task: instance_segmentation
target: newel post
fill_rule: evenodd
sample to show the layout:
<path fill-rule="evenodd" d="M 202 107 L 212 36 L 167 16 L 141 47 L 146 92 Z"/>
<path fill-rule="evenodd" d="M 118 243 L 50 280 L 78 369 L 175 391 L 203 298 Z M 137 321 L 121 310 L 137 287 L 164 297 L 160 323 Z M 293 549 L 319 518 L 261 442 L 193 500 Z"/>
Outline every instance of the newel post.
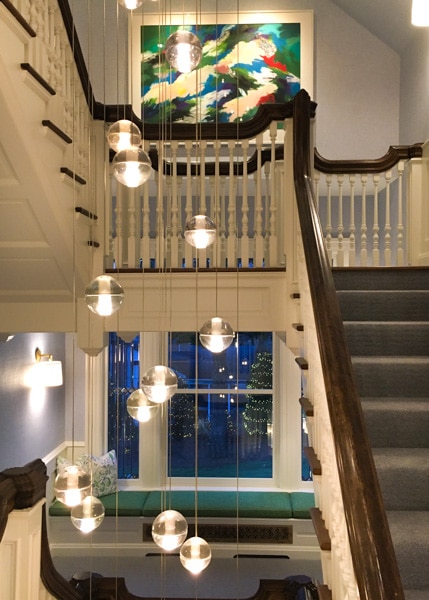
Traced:
<path fill-rule="evenodd" d="M 407 193 L 408 201 L 408 234 L 407 238 L 408 252 L 408 264 L 415 266 L 425 266 L 429 265 L 429 141 L 426 141 L 423 146 L 423 154 L 421 158 L 412 158 L 408 163 Z"/>

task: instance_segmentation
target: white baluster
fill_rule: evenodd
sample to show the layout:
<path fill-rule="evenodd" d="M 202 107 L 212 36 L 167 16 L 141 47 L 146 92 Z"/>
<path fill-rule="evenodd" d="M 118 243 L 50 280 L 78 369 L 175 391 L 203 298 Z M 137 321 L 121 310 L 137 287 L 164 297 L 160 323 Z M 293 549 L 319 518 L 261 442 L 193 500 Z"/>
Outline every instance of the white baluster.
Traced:
<path fill-rule="evenodd" d="M 240 244 L 240 255 L 243 269 L 249 267 L 249 214 L 248 191 L 248 162 L 249 140 L 242 140 L 243 164 L 242 191 L 242 206 L 241 210 L 242 216 L 242 228 Z"/>
<path fill-rule="evenodd" d="M 123 266 L 123 242 L 124 238 L 123 223 L 123 202 L 124 186 L 120 184 L 117 185 L 116 208 L 115 212 L 116 214 L 116 230 L 115 249 L 114 254 L 116 261 L 117 267 L 120 268 Z"/>
<path fill-rule="evenodd" d="M 224 267 L 226 264 L 227 259 L 226 244 L 226 211 L 227 213 L 226 204 L 226 177 L 222 176 L 220 179 L 220 206 L 219 233 L 218 253 L 217 265 Z"/>
<path fill-rule="evenodd" d="M 320 182 L 321 173 L 315 170 L 313 176 L 314 184 L 315 200 L 318 213 L 320 214 L 319 210 L 320 208 L 320 186 L 319 188 Z"/>
<path fill-rule="evenodd" d="M 404 161 L 399 161 L 397 168 L 398 176 L 398 214 L 397 237 L 397 266 L 402 266 L 405 264 L 404 249 L 404 238 L 403 211 L 403 185 Z"/>
<path fill-rule="evenodd" d="M 150 219 L 149 196 L 149 185 L 145 185 L 142 189 L 142 227 L 141 250 L 140 254 L 141 256 L 143 269 L 147 269 L 150 268 L 150 260 L 151 256 L 150 249 Z"/>
<path fill-rule="evenodd" d="M 386 206 L 385 217 L 384 240 L 384 266 L 391 266 L 392 262 L 391 249 L 391 225 L 390 192 L 390 188 L 392 176 L 392 171 L 390 170 L 384 173 L 386 185 Z"/>
<path fill-rule="evenodd" d="M 226 241 L 227 263 L 229 268 L 235 268 L 237 259 L 236 250 L 236 189 L 234 171 L 234 159 L 235 141 L 231 139 L 228 143 L 229 155 L 229 180 L 228 203 L 227 237 Z"/>
<path fill-rule="evenodd" d="M 362 216 L 361 221 L 361 243 L 360 262 L 361 266 L 367 266 L 368 262 L 367 247 L 367 231 L 366 208 L 366 202 L 367 180 L 368 178 L 366 174 L 361 175 L 362 193 L 362 203 L 361 212 Z"/>
<path fill-rule="evenodd" d="M 270 124 L 271 148 L 271 175 L 269 201 L 269 239 L 268 266 L 278 266 L 279 262 L 278 253 L 278 224 L 276 184 L 275 170 L 276 163 L 275 156 L 277 129 L 277 121 Z"/>
<path fill-rule="evenodd" d="M 179 211 L 178 188 L 177 165 L 177 161 L 178 141 L 172 141 L 171 143 L 172 157 L 171 155 L 172 167 L 171 200 L 171 223 L 170 244 L 170 267 L 179 267 L 179 236 L 178 217 Z"/>
<path fill-rule="evenodd" d="M 327 193 L 327 201 L 326 234 L 325 238 L 326 242 L 326 246 L 329 258 L 332 264 L 332 175 L 328 174 L 326 177 Z"/>
<path fill-rule="evenodd" d="M 257 168 L 255 175 L 256 185 L 255 210 L 255 221 L 254 244 L 254 267 L 262 267 L 264 258 L 263 253 L 262 221 L 262 213 L 263 209 L 262 204 L 262 159 L 261 155 L 263 138 L 263 134 L 259 134 L 256 138 Z"/>
<path fill-rule="evenodd" d="M 356 262 L 356 238 L 355 231 L 356 233 L 355 220 L 355 187 L 356 175 L 349 175 L 350 191 L 350 215 L 349 238 L 349 257 L 348 266 L 355 266 Z"/>
<path fill-rule="evenodd" d="M 337 178 L 339 191 L 338 192 L 338 221 L 337 232 L 338 238 L 337 261 L 337 266 L 344 266 L 344 261 L 343 234 L 344 230 L 343 217 L 343 189 L 344 175 L 338 175 Z"/>
<path fill-rule="evenodd" d="M 127 188 L 128 212 L 128 233 L 127 258 L 126 263 L 129 268 L 134 268 L 137 266 L 136 263 L 136 207 L 137 193 L 135 188 Z"/>
<path fill-rule="evenodd" d="M 378 198 L 379 182 L 380 176 L 377 174 L 373 175 L 374 191 L 374 212 L 373 235 L 373 257 L 372 266 L 379 266 L 380 262 L 379 239 L 379 225 L 378 204 L 379 206 Z"/>
<path fill-rule="evenodd" d="M 165 265 L 164 229 L 164 178 L 163 174 L 164 152 L 164 148 L 162 143 L 158 144 L 159 166 L 157 176 L 158 185 L 157 190 L 156 219 L 156 242 L 155 246 L 156 250 L 155 263 L 156 268 L 163 269 Z"/>
<path fill-rule="evenodd" d="M 200 169 L 198 194 L 200 199 L 199 206 L 199 214 L 205 215 L 207 214 L 206 195 L 206 185 L 205 168 L 206 154 L 207 142 L 204 140 L 200 140 L 199 147 L 200 154 L 199 161 L 199 169 Z M 207 249 L 199 249 L 198 252 L 199 266 L 203 268 L 207 266 Z"/>
<path fill-rule="evenodd" d="M 193 216 L 192 193 L 192 141 L 188 139 L 185 143 L 186 155 L 186 191 L 185 214 L 185 219 L 187 223 Z M 193 264 L 192 257 L 193 259 L 193 253 L 192 246 L 186 242 L 184 246 L 185 250 L 185 266 L 188 268 L 192 268 Z"/>
<path fill-rule="evenodd" d="M 212 266 L 215 267 L 221 266 L 221 258 L 222 246 L 220 236 L 222 204 L 221 201 L 221 191 L 220 168 L 220 160 L 221 142 L 217 139 L 214 143 L 215 174 L 212 180 L 213 197 L 212 204 L 212 209 L 214 221 L 217 229 L 217 233 L 215 241 L 213 245 L 213 251 L 212 258 L 213 262 Z"/>

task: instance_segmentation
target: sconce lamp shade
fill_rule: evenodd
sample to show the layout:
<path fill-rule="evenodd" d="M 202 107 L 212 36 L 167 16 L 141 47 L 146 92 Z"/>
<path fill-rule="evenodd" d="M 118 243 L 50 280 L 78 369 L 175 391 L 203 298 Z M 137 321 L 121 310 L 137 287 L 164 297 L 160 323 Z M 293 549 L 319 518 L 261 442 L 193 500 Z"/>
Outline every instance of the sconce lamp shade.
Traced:
<path fill-rule="evenodd" d="M 126 8 L 130 10 L 133 10 L 140 7 L 143 3 L 143 0 L 118 0 L 118 3 Z"/>
<path fill-rule="evenodd" d="M 128 187 L 133 188 L 140 186 L 148 180 L 151 174 L 152 168 L 151 161 L 147 153 L 142 148 L 128 148 L 117 153 L 113 159 L 113 174 L 117 181 Z"/>
<path fill-rule="evenodd" d="M 87 287 L 85 291 L 85 300 L 88 307 L 92 312 L 101 316 L 109 316 L 116 312 L 120 307 L 124 299 L 124 292 L 122 287 L 112 276 L 102 275 L 94 279 Z"/>
<path fill-rule="evenodd" d="M 165 51 L 166 58 L 171 67 L 181 73 L 190 73 L 199 63 L 202 56 L 202 46 L 197 36 L 190 31 L 184 30 L 178 30 L 170 35 L 166 42 Z"/>
<path fill-rule="evenodd" d="M 180 512 L 173 510 L 167 510 L 160 513 L 153 522 L 152 527 L 152 537 L 154 541 L 159 547 L 168 552 L 177 549 L 182 545 L 186 538 L 188 530 L 187 522 L 185 518 Z"/>
<path fill-rule="evenodd" d="M 189 571 L 194 574 L 198 574 L 208 566 L 211 560 L 211 550 L 209 544 L 203 539 L 199 537 L 191 537 L 182 546 L 180 552 L 180 560 L 182 565 Z"/>
<path fill-rule="evenodd" d="M 91 478 L 88 473 L 76 465 L 70 465 L 63 468 L 56 478 L 54 484 L 54 489 L 56 497 L 58 500 L 70 507 L 76 506 L 82 502 L 90 493 L 91 487 Z"/>
<path fill-rule="evenodd" d="M 210 351 L 214 353 L 220 353 L 229 347 L 234 339 L 234 331 L 228 322 L 218 317 L 214 317 L 202 325 L 199 334 L 199 338 L 203 346 Z"/>
<path fill-rule="evenodd" d="M 411 21 L 412 25 L 421 27 L 425 27 L 429 26 L 429 4 L 428 0 L 413 0 L 412 4 L 412 8 Z"/>
<path fill-rule="evenodd" d="M 216 237 L 216 226 L 210 218 L 204 215 L 196 215 L 187 221 L 185 228 L 185 234 L 184 232 L 185 240 L 191 245 L 198 249 L 206 248 L 213 243 Z"/>
<path fill-rule="evenodd" d="M 39 348 L 36 348 L 35 353 L 36 364 L 32 374 L 32 385 L 39 387 L 57 387 L 63 384 L 62 364 L 61 361 L 54 361 L 52 354 L 43 354 Z"/>
<path fill-rule="evenodd" d="M 172 370 L 167 367 L 161 365 L 157 365 L 149 369 L 144 375 L 141 382 L 143 391 L 150 400 L 155 403 L 163 403 L 174 395 L 178 386 L 177 376 Z"/>
<path fill-rule="evenodd" d="M 73 507 L 71 511 L 71 520 L 74 526 L 83 533 L 88 533 L 98 528 L 104 519 L 105 511 L 104 506 L 100 500 L 94 496 L 90 495 L 85 497 L 81 503 Z"/>
<path fill-rule="evenodd" d="M 159 404 L 153 402 L 147 398 L 147 397 L 141 389 L 137 389 L 127 398 L 127 410 L 130 416 L 140 422 L 148 422 L 156 412 L 159 406 Z"/>
<path fill-rule="evenodd" d="M 131 121 L 123 119 L 113 123 L 109 128 L 106 135 L 106 138 L 110 147 L 116 152 L 117 152 L 131 148 L 138 148 L 141 143 L 141 134 L 139 129 L 136 124 Z"/>

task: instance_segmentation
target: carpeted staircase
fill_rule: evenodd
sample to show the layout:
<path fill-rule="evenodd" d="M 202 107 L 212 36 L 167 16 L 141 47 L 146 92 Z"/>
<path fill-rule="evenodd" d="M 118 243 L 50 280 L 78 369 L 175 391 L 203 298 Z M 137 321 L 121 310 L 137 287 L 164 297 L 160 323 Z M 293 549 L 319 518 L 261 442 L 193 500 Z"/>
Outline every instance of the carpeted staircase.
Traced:
<path fill-rule="evenodd" d="M 429 269 L 412 268 L 376 269 L 356 269 L 333 269 L 348 343 L 368 430 L 404 588 L 406 600 L 429 600 Z"/>

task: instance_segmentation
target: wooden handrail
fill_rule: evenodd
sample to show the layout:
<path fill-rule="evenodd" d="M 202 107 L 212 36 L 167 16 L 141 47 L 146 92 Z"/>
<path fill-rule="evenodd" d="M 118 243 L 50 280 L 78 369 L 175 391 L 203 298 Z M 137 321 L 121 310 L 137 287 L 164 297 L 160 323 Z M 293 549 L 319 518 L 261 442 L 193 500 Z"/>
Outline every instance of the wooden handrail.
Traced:
<path fill-rule="evenodd" d="M 338 469 L 346 522 L 355 574 L 361 600 L 404 600 L 404 595 L 373 458 L 365 426 L 361 404 L 357 391 L 345 338 L 338 300 L 313 195 L 310 165 L 310 129 L 311 107 L 309 95 L 302 89 L 294 98 L 294 154 L 293 158 L 295 191 L 311 297 L 313 306 L 318 308 L 314 312 L 315 322 Z"/>

